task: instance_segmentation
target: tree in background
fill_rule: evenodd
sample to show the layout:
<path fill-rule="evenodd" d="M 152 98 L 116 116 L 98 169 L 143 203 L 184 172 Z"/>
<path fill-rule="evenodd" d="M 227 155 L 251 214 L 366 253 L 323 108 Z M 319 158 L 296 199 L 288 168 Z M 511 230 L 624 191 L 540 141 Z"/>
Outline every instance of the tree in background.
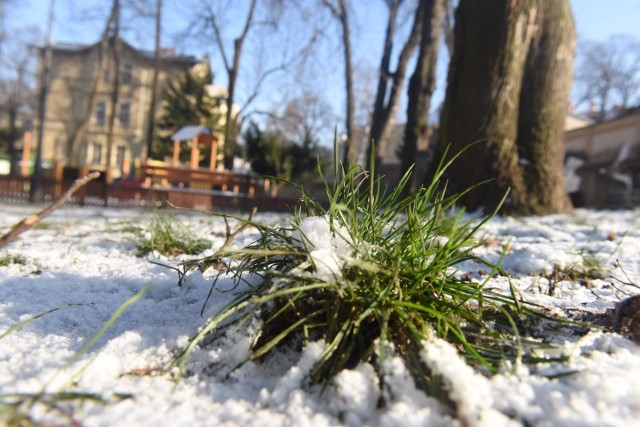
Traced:
<path fill-rule="evenodd" d="M 121 74 L 122 46 L 122 40 L 120 36 L 120 23 L 121 17 L 120 4 L 120 0 L 113 0 L 110 16 L 106 27 L 105 36 L 102 41 L 103 50 L 110 50 L 110 63 L 105 65 L 112 69 L 109 74 L 110 80 L 110 100 L 107 118 L 106 164 L 105 167 L 107 183 L 110 179 L 113 153 L 115 123 L 120 96 Z M 108 197 L 106 187 L 105 188 L 104 200 L 106 205 Z"/>
<path fill-rule="evenodd" d="M 391 70 L 392 51 L 397 29 L 398 14 L 403 0 L 388 0 L 387 4 L 389 11 L 387 26 L 384 41 L 384 47 L 380 62 L 378 83 L 371 121 L 369 140 L 369 154 L 372 150 L 372 140 L 375 145 L 376 155 L 376 162 L 380 161 L 384 155 L 389 137 L 394 124 L 408 64 L 419 42 L 423 15 L 422 10 L 424 6 L 423 2 L 419 2 L 418 7 L 415 12 L 412 26 L 409 34 L 399 54 L 395 70 Z M 368 154 L 367 161 L 372 157 Z"/>
<path fill-rule="evenodd" d="M 153 151 L 158 159 L 163 159 L 171 154 L 174 146 L 169 137 L 181 127 L 189 125 L 203 125 L 215 132 L 220 131 L 220 106 L 223 102 L 222 97 L 213 96 L 209 90 L 213 80 L 213 74 L 207 65 L 187 72 L 174 82 L 170 82 L 163 95 L 163 101 L 164 113 L 157 125 L 158 131 Z"/>
<path fill-rule="evenodd" d="M 331 128 L 332 124 L 328 105 L 323 99 L 309 91 L 304 91 L 299 97 L 295 97 L 287 102 L 280 113 L 272 117 L 268 127 L 277 129 L 277 133 L 290 142 L 291 146 L 290 152 L 295 160 L 293 164 L 292 176 L 302 184 L 310 184 L 319 180 L 317 169 L 319 160 L 322 168 L 328 167 L 329 155 L 328 150 L 322 148 L 319 143 L 319 135 L 328 133 L 327 130 Z"/>
<path fill-rule="evenodd" d="M 214 47 L 221 59 L 227 80 L 226 109 L 224 127 L 224 163 L 226 169 L 232 169 L 234 158 L 237 152 L 237 140 L 249 107 L 259 96 L 264 84 L 273 75 L 286 70 L 307 57 L 315 38 L 313 34 L 308 41 L 305 35 L 306 28 L 297 14 L 304 8 L 302 4 L 280 0 L 252 0 L 248 2 L 218 2 L 210 0 L 198 0 L 184 37 L 197 38 Z M 242 99 L 238 99 L 239 82 L 243 83 L 240 88 L 249 88 Z"/>
<path fill-rule="evenodd" d="M 587 103 L 591 105 L 591 117 L 599 121 L 606 119 L 607 111 L 616 106 L 622 110 L 632 106 L 634 102 L 640 101 L 640 41 L 629 36 L 618 35 L 601 42 L 595 41 L 589 41 L 579 44 L 577 59 L 575 78 L 577 85 L 578 100 L 577 104 Z"/>
<path fill-rule="evenodd" d="M 271 189 L 272 195 L 276 195 L 285 184 L 282 179 L 289 180 L 294 179 L 298 184 L 309 185 L 318 181 L 317 165 L 319 161 L 322 168 L 328 166 L 330 155 L 328 150 L 320 146 L 318 136 L 327 126 L 329 121 L 326 104 L 322 100 L 311 93 L 305 92 L 300 96 L 289 101 L 280 112 L 273 112 L 269 117 L 265 131 L 261 130 L 255 122 L 251 122 L 250 126 L 244 134 L 246 158 L 255 173 L 275 177 L 271 182 Z"/>
<path fill-rule="evenodd" d="M 227 89 L 227 106 L 224 129 L 224 164 L 226 169 L 233 170 L 233 160 L 236 148 L 238 127 L 237 118 L 233 110 L 236 92 L 236 84 L 238 77 L 244 45 L 247 36 L 255 23 L 254 18 L 257 2 L 257 0 L 251 0 L 240 34 L 234 38 L 232 56 L 230 56 L 226 47 L 222 39 L 222 32 L 217 14 L 213 12 L 211 7 L 207 6 L 205 10 L 209 11 L 207 16 L 210 24 L 213 28 L 215 36 L 215 42 L 223 61 L 228 80 Z"/>
<path fill-rule="evenodd" d="M 431 106 L 431 98 L 435 88 L 436 68 L 440 38 L 440 30 L 442 25 L 444 0 L 421 0 L 422 20 L 422 30 L 418 56 L 415 68 L 408 85 L 408 96 L 407 119 L 403 144 L 401 150 L 401 167 L 400 176 L 404 175 L 412 166 L 415 162 L 417 153 L 419 147 L 426 150 L 430 136 L 429 119 L 429 113 Z M 413 193 L 419 185 L 414 175 L 406 190 Z"/>
<path fill-rule="evenodd" d="M 33 56 L 27 47 L 31 42 L 14 38 L 3 42 L 2 53 L 0 60 L 0 151 L 5 152 L 8 156 L 10 164 L 10 174 L 15 175 L 19 173 L 19 154 L 15 144 L 30 126 L 35 108 L 33 104 L 34 90 L 31 86 L 33 73 Z M 32 28 L 31 32 L 37 34 Z"/>
<path fill-rule="evenodd" d="M 158 83 L 161 64 L 161 42 L 162 20 L 162 0 L 156 0 L 156 4 L 154 17 L 155 25 L 154 54 L 154 65 L 152 79 L 150 105 L 146 137 L 147 145 L 147 157 L 151 158 L 153 155 L 153 148 L 154 134 L 156 126 L 156 108 L 158 92 Z"/>
<path fill-rule="evenodd" d="M 251 122 L 244 134 L 246 158 L 251 165 L 252 170 L 257 174 L 267 176 L 270 182 L 269 188 L 272 196 L 276 196 L 286 183 L 282 180 L 291 180 L 293 177 L 294 163 L 296 159 L 292 150 L 293 144 L 283 138 L 275 132 L 263 132 L 255 122 Z"/>
<path fill-rule="evenodd" d="M 101 37 L 97 63 L 92 75 L 87 77 L 91 80 L 86 98 L 86 107 L 80 120 L 72 120 L 65 124 L 68 129 L 68 137 L 65 156 L 69 160 L 74 152 L 81 152 L 80 147 L 86 137 L 85 132 L 91 121 L 94 113 L 94 108 L 98 95 L 98 90 L 101 78 L 109 67 L 113 67 L 114 63 L 109 63 L 110 55 L 114 57 L 112 62 L 118 63 L 122 48 L 115 38 L 120 34 L 120 4 L 119 0 L 112 0 L 109 11 Z M 120 71 L 118 66 L 113 71 L 108 73 L 110 78 L 110 95 L 111 101 L 119 98 Z M 108 139 L 112 141 L 113 125 L 115 123 L 116 111 L 114 109 L 109 111 L 108 122 Z M 72 87 L 75 82 L 66 82 Z M 116 107 L 112 103 L 112 108 Z M 111 162 L 108 157 L 107 162 Z"/>
<path fill-rule="evenodd" d="M 450 191 L 461 192 L 485 180 L 495 180 L 466 194 L 461 201 L 471 210 L 480 208 L 493 209 L 498 205 L 506 191 L 510 189 L 507 207 L 512 211 L 527 214 L 545 214 L 571 210 L 571 204 L 564 188 L 562 169 L 563 156 L 562 141 L 564 118 L 567 112 L 575 41 L 575 28 L 568 0 L 547 1 L 529 0 L 514 2 L 507 0 L 461 0 L 456 12 L 455 44 L 448 74 L 448 84 L 441 122 L 441 131 L 435 159 L 439 159 L 447 145 L 451 143 L 450 156 L 475 142 L 447 171 Z"/>
<path fill-rule="evenodd" d="M 359 145 L 355 135 L 355 101 L 353 77 L 354 73 L 353 69 L 352 54 L 349 5 L 346 0 L 337 0 L 337 4 L 329 0 L 323 0 L 323 4 L 330 10 L 335 19 L 339 21 L 342 32 L 342 39 L 344 62 L 344 70 L 346 101 L 346 137 L 343 163 L 347 169 L 356 162 L 359 150 Z"/>

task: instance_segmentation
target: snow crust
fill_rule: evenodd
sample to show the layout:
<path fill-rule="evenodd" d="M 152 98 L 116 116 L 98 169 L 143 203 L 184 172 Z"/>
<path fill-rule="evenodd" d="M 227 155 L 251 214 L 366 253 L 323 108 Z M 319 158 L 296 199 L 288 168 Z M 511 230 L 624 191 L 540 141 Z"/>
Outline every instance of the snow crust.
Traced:
<path fill-rule="evenodd" d="M 326 388 L 306 385 L 305 377 L 322 353 L 323 342 L 312 343 L 299 354 L 293 349 L 269 356 L 266 361 L 231 369 L 248 355 L 253 327 L 224 336 L 195 351 L 186 367 L 186 376 L 179 382 L 163 370 L 197 330 L 233 296 L 233 292 L 214 292 L 202 318 L 200 314 L 215 272 L 190 274 L 182 287 L 177 286 L 176 272 L 135 256 L 135 238 L 124 230 L 131 225 L 143 225 L 150 215 L 149 211 L 67 207 L 60 210 L 0 253 L 24 256 L 25 262 L 0 267 L 0 333 L 47 310 L 60 309 L 28 323 L 0 339 L 0 395 L 67 390 L 95 393 L 108 400 L 108 404 L 70 402 L 64 409 L 84 426 L 363 426 L 640 426 L 640 346 L 606 329 L 576 335 L 569 330 L 539 331 L 558 346 L 541 356 L 568 355 L 567 361 L 517 366 L 490 377 L 471 369 L 450 344 L 436 339 L 424 344 L 421 355 L 426 364 L 440 375 L 453 403 L 454 409 L 417 389 L 400 357 L 389 357 L 382 365 L 383 384 L 369 363 L 339 374 Z M 533 218 L 494 218 L 480 231 L 485 244 L 476 254 L 496 262 L 507 247 L 502 266 L 515 278 L 495 277 L 487 286 L 507 293 L 511 284 L 521 297 L 544 306 L 557 315 L 581 313 L 608 322 L 617 301 L 640 290 L 636 287 L 620 283 L 609 276 L 640 283 L 640 211 L 603 212 L 580 210 L 573 214 Z M 325 218 L 307 219 L 301 227 L 321 274 L 333 275 L 351 247 L 345 239 L 331 234 Z M 223 244 L 225 224 L 215 217 L 180 213 L 180 219 L 201 236 L 212 240 L 211 251 Z M 597 259 L 609 277 L 581 283 L 553 278 L 554 270 L 582 267 L 587 259 Z M 120 305 L 147 286 L 151 289 L 126 311 L 90 350 L 72 362 L 77 351 L 94 336 Z M 0 228 L 2 232 L 34 210 L 30 207 L 0 205 Z M 57 425 L 67 425 L 70 420 L 42 406 L 35 406 L 30 415 Z M 468 261 L 458 266 L 460 273 L 480 282 L 486 278 L 486 267 Z M 239 238 L 242 245 L 256 237 L 250 229 Z M 181 259 L 157 257 L 156 261 L 174 266 Z M 287 220 L 271 214 L 258 219 L 271 222 Z"/>

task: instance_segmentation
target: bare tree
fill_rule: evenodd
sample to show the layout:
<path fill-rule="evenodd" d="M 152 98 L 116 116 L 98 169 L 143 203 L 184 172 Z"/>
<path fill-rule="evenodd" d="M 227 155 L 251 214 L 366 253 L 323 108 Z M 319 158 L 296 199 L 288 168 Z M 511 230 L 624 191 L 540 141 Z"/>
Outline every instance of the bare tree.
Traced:
<path fill-rule="evenodd" d="M 9 8 L 9 12 L 12 12 L 15 6 L 15 5 L 19 3 L 17 0 L 0 0 L 0 64 L 4 59 L 4 54 L 5 44 L 7 41 L 7 13 Z"/>
<path fill-rule="evenodd" d="M 422 10 L 424 6 L 421 1 L 416 10 L 410 33 L 400 51 L 395 70 L 391 70 L 392 51 L 397 25 L 398 13 L 403 0 L 387 0 L 389 12 L 387 27 L 385 35 L 383 52 L 380 63 L 377 91 L 372 116 L 369 140 L 369 153 L 372 151 L 371 141 L 375 142 L 376 152 L 376 161 L 379 162 L 385 153 L 388 139 L 392 128 L 395 122 L 395 116 L 398 108 L 400 96 L 409 61 L 420 39 L 422 20 Z"/>
<path fill-rule="evenodd" d="M 240 33 L 233 40 L 233 47 L 231 53 L 224 42 L 219 15 L 208 1 L 202 2 L 207 22 L 211 27 L 214 33 L 215 38 L 214 42 L 222 59 L 228 79 L 227 86 L 227 107 L 224 130 L 224 165 L 226 169 L 233 170 L 233 162 L 238 133 L 237 116 L 234 112 L 234 105 L 236 93 L 236 85 L 240 69 L 244 45 L 248 35 L 255 23 L 255 15 L 258 0 L 251 0 L 246 13 Z"/>
<path fill-rule="evenodd" d="M 330 107 L 322 97 L 306 89 L 301 95 L 293 98 L 286 102 L 282 108 L 269 114 L 269 120 L 267 124 L 267 130 L 276 132 L 287 140 L 299 143 L 309 136 L 316 138 L 321 134 L 331 128 L 332 124 L 330 113 Z"/>
<path fill-rule="evenodd" d="M 106 170 L 106 179 L 109 183 L 110 175 L 110 171 L 112 164 L 112 160 L 115 120 L 117 115 L 120 90 L 120 63 L 122 55 L 122 41 L 120 37 L 120 0 L 113 0 L 110 16 L 105 33 L 106 37 L 102 41 L 104 47 L 110 49 L 110 64 L 108 64 L 112 72 L 108 74 L 111 76 L 110 101 L 110 105 L 107 122 L 107 135 Z M 105 196 L 105 203 L 107 202 Z"/>
<path fill-rule="evenodd" d="M 42 201 L 44 197 L 43 188 L 43 168 L 42 161 L 44 124 L 46 104 L 50 74 L 52 52 L 51 39 L 52 27 L 54 12 L 54 0 L 50 1 L 48 15 L 45 48 L 41 50 L 41 62 L 42 66 L 39 75 L 38 106 L 38 122 L 37 143 L 34 172 L 31 178 L 31 182 L 29 198 L 32 203 Z"/>
<path fill-rule="evenodd" d="M 429 113 L 431 105 L 431 97 L 435 88 L 436 70 L 441 23 L 443 16 L 443 0 L 421 0 L 422 18 L 422 31 L 418 57 L 414 72 L 409 81 L 408 92 L 407 122 L 405 128 L 405 132 L 401 155 L 401 176 L 409 170 L 415 162 L 417 153 L 419 147 L 426 151 L 430 135 L 429 120 Z M 417 184 L 415 173 L 406 191 L 415 192 Z"/>
<path fill-rule="evenodd" d="M 197 14 L 193 15 L 187 28 L 182 35 L 182 39 L 197 37 L 209 45 L 213 40 L 213 47 L 220 57 L 226 76 L 226 108 L 224 130 L 224 165 L 226 169 L 232 169 L 239 133 L 245 119 L 253 113 L 249 106 L 259 98 L 265 85 L 274 75 L 292 69 L 310 55 L 314 43 L 317 38 L 317 24 L 304 26 L 303 16 L 307 7 L 299 2 L 280 0 L 251 0 L 243 2 L 217 2 L 210 0 L 198 0 Z M 230 19 L 239 24 L 237 32 L 230 36 Z M 309 30 L 312 36 L 307 37 Z"/>
<path fill-rule="evenodd" d="M 334 18 L 339 21 L 342 32 L 342 40 L 344 60 L 344 71 L 346 102 L 346 142 L 343 161 L 347 169 L 356 162 L 359 149 L 358 141 L 355 137 L 355 102 L 353 76 L 352 49 L 351 45 L 350 14 L 347 0 L 336 0 L 336 2 L 329 0 L 323 0 L 323 4 L 330 10 Z"/>
<path fill-rule="evenodd" d="M 22 12 L 20 8 L 25 6 L 14 0 L 0 0 L 0 148 L 8 153 L 10 164 L 10 175 L 16 175 L 19 171 L 19 158 L 16 143 L 30 125 L 35 109 L 35 95 L 32 83 L 35 79 L 35 59 L 31 47 L 41 42 L 41 34 L 37 28 L 17 25 L 15 17 Z"/>
<path fill-rule="evenodd" d="M 578 104 L 589 103 L 597 108 L 595 118 L 604 121 L 608 109 L 616 105 L 623 108 L 629 107 L 640 93 L 640 42 L 632 37 L 623 35 L 615 35 L 604 41 L 586 41 L 579 46 L 575 79 L 578 86 Z"/>
<path fill-rule="evenodd" d="M 156 122 L 156 109 L 158 94 L 158 83 L 161 64 L 161 42 L 162 20 L 162 0 L 156 0 L 155 17 L 154 62 L 151 90 L 151 96 L 147 130 L 146 134 L 147 154 L 148 158 L 152 157 L 153 151 L 153 141 Z"/>
<path fill-rule="evenodd" d="M 22 135 L 24 123 L 28 121 L 33 111 L 30 102 L 34 90 L 28 85 L 32 74 L 33 57 L 23 40 L 11 40 L 5 47 L 0 67 L 3 69 L 0 78 L 0 144 L 5 145 L 10 159 L 10 174 L 15 175 L 19 173 L 18 162 L 18 153 L 15 145 L 17 139 Z"/>
<path fill-rule="evenodd" d="M 83 98 L 84 111 L 81 120 L 68 123 L 69 134 L 66 150 L 66 158 L 70 159 L 74 152 L 79 152 L 79 148 L 85 135 L 85 131 L 91 121 L 98 93 L 100 78 L 112 64 L 108 63 L 109 58 L 113 55 L 113 61 L 119 62 L 119 55 L 122 47 L 119 39 L 120 29 L 120 5 L 119 0 L 112 0 L 109 14 L 102 34 L 98 51 L 98 60 L 92 70 L 87 70 L 91 73 L 89 77 L 90 81 L 89 90 Z M 118 99 L 119 73 L 119 63 L 113 74 L 109 73 L 111 80 L 111 101 Z M 113 124 L 110 119 L 115 120 L 116 104 L 111 104 L 109 117 L 108 140 L 107 147 L 112 146 L 113 134 Z M 107 169 L 111 164 L 109 155 L 107 161 Z M 74 91 L 68 93 L 78 93 Z"/>

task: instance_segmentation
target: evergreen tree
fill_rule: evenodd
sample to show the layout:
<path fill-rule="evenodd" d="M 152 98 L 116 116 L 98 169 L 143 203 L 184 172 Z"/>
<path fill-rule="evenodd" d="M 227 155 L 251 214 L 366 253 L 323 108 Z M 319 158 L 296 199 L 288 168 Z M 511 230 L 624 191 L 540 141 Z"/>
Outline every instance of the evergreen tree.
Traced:
<path fill-rule="evenodd" d="M 158 130 L 155 142 L 156 146 L 153 151 L 155 155 L 162 159 L 166 156 L 170 156 L 173 149 L 173 143 L 170 138 L 172 134 L 183 126 L 194 125 L 202 125 L 207 127 L 215 133 L 220 130 L 220 106 L 222 101 L 221 97 L 212 96 L 209 89 L 213 80 L 213 74 L 207 66 L 204 71 L 200 70 L 192 70 L 185 73 L 176 81 L 170 82 L 163 95 L 163 101 L 164 113 L 158 123 Z M 203 156 L 209 154 L 203 152 Z M 188 160 L 185 158 L 180 160 Z"/>
<path fill-rule="evenodd" d="M 317 162 L 320 161 L 322 167 L 326 167 L 329 161 L 329 155 L 320 147 L 310 131 L 305 131 L 304 138 L 299 144 L 287 139 L 281 134 L 277 132 L 262 131 L 255 122 L 251 122 L 244 134 L 245 146 L 245 158 L 251 165 L 251 169 L 257 174 L 272 177 L 270 186 L 272 195 L 276 195 L 285 184 L 282 180 L 294 180 L 301 184 L 310 184 L 318 179 L 317 168 Z"/>
<path fill-rule="evenodd" d="M 295 159 L 292 152 L 292 144 L 280 137 L 276 133 L 264 132 L 255 123 L 251 121 L 244 135 L 246 147 L 246 158 L 249 162 L 253 171 L 258 174 L 271 177 L 270 182 L 271 194 L 275 196 L 284 184 L 281 180 L 291 180 Z"/>

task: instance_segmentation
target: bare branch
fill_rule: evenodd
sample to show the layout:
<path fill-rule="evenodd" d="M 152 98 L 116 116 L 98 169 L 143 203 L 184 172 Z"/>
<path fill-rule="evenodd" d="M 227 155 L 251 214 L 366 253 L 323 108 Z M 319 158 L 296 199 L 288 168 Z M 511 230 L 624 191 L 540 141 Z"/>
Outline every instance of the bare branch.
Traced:
<path fill-rule="evenodd" d="M 210 4 L 207 3 L 205 6 L 208 12 L 208 19 L 214 31 L 216 42 L 226 70 L 229 74 L 231 72 L 231 68 L 223 41 L 220 27 L 217 20 L 215 12 L 211 8 Z"/>
<path fill-rule="evenodd" d="M 243 105 L 237 114 L 241 114 L 256 98 L 259 94 L 262 85 L 266 80 L 269 76 L 279 71 L 287 70 L 288 66 L 287 64 L 281 64 L 281 65 L 273 67 L 263 72 L 254 86 L 252 92 L 249 96 L 245 101 Z"/>
<path fill-rule="evenodd" d="M 0 248 L 1 248 L 17 240 L 18 236 L 24 232 L 30 229 L 37 223 L 66 203 L 75 192 L 92 180 L 100 176 L 100 172 L 91 172 L 90 174 L 76 180 L 72 186 L 62 196 L 40 212 L 29 216 L 17 223 L 4 235 L 0 239 Z"/>

